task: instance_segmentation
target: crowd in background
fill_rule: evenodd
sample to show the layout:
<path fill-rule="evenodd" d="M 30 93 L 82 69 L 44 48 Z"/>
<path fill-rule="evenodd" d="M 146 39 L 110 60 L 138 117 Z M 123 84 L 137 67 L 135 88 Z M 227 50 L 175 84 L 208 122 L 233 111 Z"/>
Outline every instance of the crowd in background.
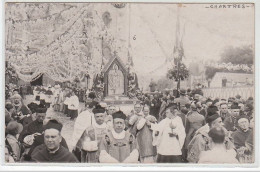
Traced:
<path fill-rule="evenodd" d="M 129 114 L 121 111 L 117 105 L 108 105 L 104 102 L 97 100 L 94 92 L 88 91 L 80 92 L 72 88 L 63 88 L 58 84 L 54 86 L 39 86 L 35 87 L 27 86 L 6 86 L 5 122 L 6 162 L 56 162 L 119 163 L 232 163 L 254 163 L 254 102 L 253 98 L 243 99 L 239 95 L 228 98 L 212 98 L 204 97 L 202 92 L 191 90 L 170 91 L 145 93 L 141 92 L 137 94 L 138 101 L 132 105 L 132 110 Z M 56 112 L 61 112 L 75 122 L 71 139 L 62 138 L 61 131 L 63 126 L 58 119 L 48 116 L 46 112 L 51 108 Z M 24 100 L 29 93 L 35 97 L 31 103 L 25 105 Z M 66 140 L 72 140 L 72 150 L 68 146 Z M 84 109 L 80 108 L 80 102 L 85 102 Z"/>

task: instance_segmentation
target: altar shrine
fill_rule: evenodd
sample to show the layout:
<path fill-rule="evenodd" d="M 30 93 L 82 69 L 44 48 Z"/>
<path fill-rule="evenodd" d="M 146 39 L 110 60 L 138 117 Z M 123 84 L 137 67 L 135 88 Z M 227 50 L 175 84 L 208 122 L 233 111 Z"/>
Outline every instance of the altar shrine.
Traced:
<path fill-rule="evenodd" d="M 102 72 L 104 75 L 104 97 L 111 96 L 125 96 L 127 95 L 128 81 L 128 72 L 125 66 L 121 60 L 117 55 L 114 55 L 108 62 L 103 69 Z"/>

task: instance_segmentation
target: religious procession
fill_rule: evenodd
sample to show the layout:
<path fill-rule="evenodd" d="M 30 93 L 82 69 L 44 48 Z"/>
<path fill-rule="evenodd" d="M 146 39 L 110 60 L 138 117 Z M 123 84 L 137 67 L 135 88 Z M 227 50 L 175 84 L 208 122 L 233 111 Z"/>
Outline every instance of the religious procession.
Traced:
<path fill-rule="evenodd" d="M 81 163 L 146 164 L 180 163 L 185 164 L 251 164 L 255 162 L 255 143 L 254 139 L 255 121 L 254 75 L 253 64 L 254 57 L 252 46 L 225 49 L 223 55 L 218 62 L 189 59 L 191 45 L 186 43 L 184 38 L 189 34 L 189 28 L 184 32 L 182 20 L 188 20 L 190 14 L 179 4 L 149 4 L 117 3 L 6 3 L 6 56 L 5 83 L 5 163 Z M 170 13 L 174 18 L 174 38 L 167 39 L 163 36 L 173 24 L 169 22 L 163 23 Z M 157 19 L 166 29 L 158 28 L 148 21 L 158 14 L 162 15 Z M 185 4 L 191 8 L 206 8 L 201 4 Z M 196 30 L 197 26 L 203 27 L 203 23 L 188 26 Z M 246 10 L 236 15 L 251 14 L 251 10 Z M 209 25 L 203 34 L 211 34 L 210 29 Z M 242 59 L 240 63 L 238 56 L 232 57 L 237 51 Z M 236 22 L 227 16 L 226 20 L 231 20 L 236 27 Z M 165 47 L 173 39 L 173 46 Z M 152 55 L 160 51 L 160 58 Z M 210 46 L 204 49 L 217 51 Z M 220 32 L 218 38 L 226 39 Z M 251 21 L 241 19 L 240 23 Z M 147 26 L 143 31 L 139 26 Z M 195 23 L 197 17 L 192 13 Z M 133 27 L 134 20 L 137 26 Z M 236 36 L 233 41 L 237 43 Z M 49 34 L 43 31 L 48 30 Z M 169 13 L 165 14 L 166 9 Z"/>

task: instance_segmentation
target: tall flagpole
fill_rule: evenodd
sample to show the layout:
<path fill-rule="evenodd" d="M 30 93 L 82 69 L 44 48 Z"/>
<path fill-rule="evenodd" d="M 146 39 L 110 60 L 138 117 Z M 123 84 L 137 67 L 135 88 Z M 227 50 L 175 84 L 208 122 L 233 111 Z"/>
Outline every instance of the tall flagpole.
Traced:
<path fill-rule="evenodd" d="M 101 72 L 103 68 L 104 60 L 102 59 L 104 59 L 103 46 L 103 37 L 102 35 L 101 42 Z"/>
<path fill-rule="evenodd" d="M 129 70 L 131 66 L 132 68 L 133 66 L 132 51 L 131 45 L 131 41 L 130 36 L 131 38 L 130 34 L 131 36 L 131 3 L 129 3 L 129 8 L 128 6 L 129 11 L 128 15 L 129 19 L 127 20 L 129 20 L 128 31 L 128 60 Z"/>
<path fill-rule="evenodd" d="M 177 4 L 177 15 L 176 30 L 176 36 L 175 49 L 174 47 L 175 51 L 179 52 L 178 53 L 178 57 L 176 57 L 177 59 L 177 97 L 179 97 L 180 87 L 180 69 L 181 57 L 179 57 L 180 55 L 179 50 L 180 52 L 179 46 L 180 42 L 179 44 L 180 40 L 179 41 L 180 32 L 180 25 L 179 16 L 180 10 L 179 12 L 180 8 L 179 10 L 180 7 Z"/>

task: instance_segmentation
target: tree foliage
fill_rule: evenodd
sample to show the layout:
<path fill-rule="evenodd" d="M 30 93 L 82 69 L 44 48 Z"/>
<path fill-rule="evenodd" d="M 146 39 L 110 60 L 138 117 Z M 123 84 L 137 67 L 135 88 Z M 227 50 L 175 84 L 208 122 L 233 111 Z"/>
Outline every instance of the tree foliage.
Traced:
<path fill-rule="evenodd" d="M 233 64 L 246 64 L 251 65 L 253 64 L 254 56 L 253 50 L 251 45 L 246 45 L 248 46 L 236 47 L 227 47 L 223 52 L 221 55 L 221 62 L 227 63 L 231 62 Z"/>
<path fill-rule="evenodd" d="M 170 89 L 174 87 L 173 84 L 173 82 L 165 77 L 161 78 L 157 81 L 157 89 L 160 91 L 162 91 L 167 88 Z"/>
<path fill-rule="evenodd" d="M 168 70 L 167 74 L 167 78 L 168 78 L 172 80 L 178 81 L 178 69 L 176 64 L 173 68 Z M 184 65 L 186 64 L 181 63 L 180 65 L 179 76 L 180 80 L 183 80 L 189 77 L 189 72 L 186 66 Z"/>

